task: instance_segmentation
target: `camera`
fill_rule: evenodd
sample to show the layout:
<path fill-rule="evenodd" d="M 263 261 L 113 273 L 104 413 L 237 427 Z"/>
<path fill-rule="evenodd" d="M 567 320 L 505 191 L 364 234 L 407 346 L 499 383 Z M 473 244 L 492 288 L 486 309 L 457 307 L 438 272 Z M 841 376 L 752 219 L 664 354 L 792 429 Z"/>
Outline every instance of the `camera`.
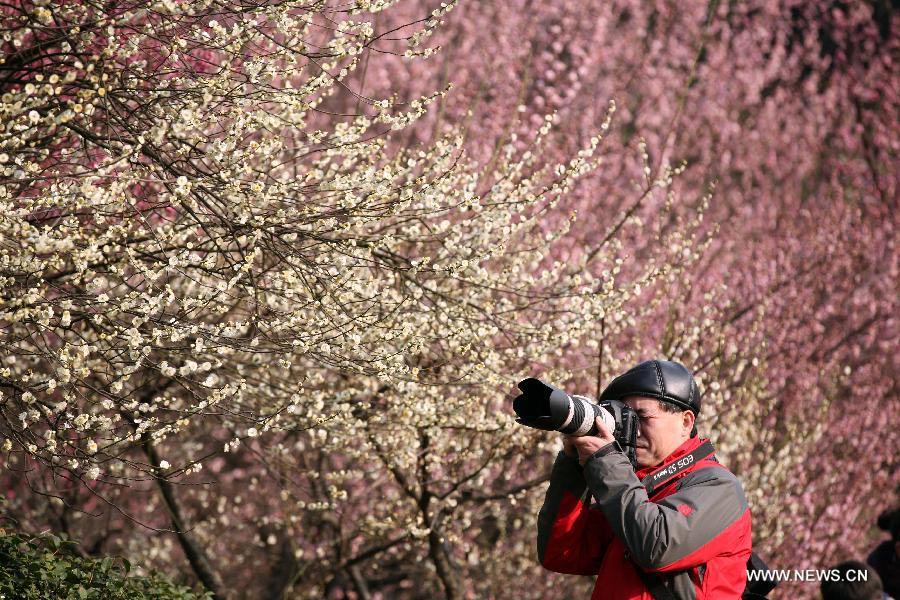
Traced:
<path fill-rule="evenodd" d="M 518 383 L 518 388 L 522 393 L 513 400 L 513 408 L 518 417 L 516 421 L 522 425 L 547 431 L 558 431 L 567 435 L 578 436 L 596 435 L 598 431 L 595 420 L 598 416 L 602 419 L 632 463 L 636 465 L 635 444 L 638 428 L 638 418 L 635 412 L 619 400 L 614 399 L 603 401 L 598 404 L 583 396 L 570 396 L 560 389 L 550 386 L 535 378 L 528 378 Z"/>

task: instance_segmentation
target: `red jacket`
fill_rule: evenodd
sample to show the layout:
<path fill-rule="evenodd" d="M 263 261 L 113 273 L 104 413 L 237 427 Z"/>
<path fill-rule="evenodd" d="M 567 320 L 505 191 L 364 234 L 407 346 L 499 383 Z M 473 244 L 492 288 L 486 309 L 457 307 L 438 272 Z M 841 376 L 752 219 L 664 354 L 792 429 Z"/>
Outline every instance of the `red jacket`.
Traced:
<path fill-rule="evenodd" d="M 563 573 L 598 576 L 591 600 L 654 600 L 636 569 L 657 574 L 677 598 L 685 600 L 728 600 L 740 598 L 746 583 L 746 564 L 751 552 L 751 525 L 749 509 L 741 485 L 733 474 L 711 457 L 698 461 L 677 475 L 670 483 L 657 487 L 650 499 L 640 480 L 652 472 L 657 472 L 691 453 L 705 441 L 696 437 L 688 440 L 666 458 L 660 467 L 635 471 L 624 454 L 607 447 L 590 458 L 582 469 L 577 461 L 561 452 L 554 465 L 550 483 L 538 521 L 538 553 L 541 564 L 548 569 Z M 594 504 L 585 504 L 593 496 Z"/>

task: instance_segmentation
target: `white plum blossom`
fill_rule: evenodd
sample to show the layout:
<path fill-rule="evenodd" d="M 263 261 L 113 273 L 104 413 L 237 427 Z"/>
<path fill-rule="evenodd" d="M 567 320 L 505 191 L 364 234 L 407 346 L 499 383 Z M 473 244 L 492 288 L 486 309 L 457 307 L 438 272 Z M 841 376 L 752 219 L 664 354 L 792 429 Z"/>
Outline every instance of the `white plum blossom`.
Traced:
<path fill-rule="evenodd" d="M 622 273 L 626 253 L 616 235 L 573 254 L 559 250 L 576 218 L 558 207 L 571 189 L 603 166 L 603 132 L 584 132 L 583 146 L 559 164 L 543 159 L 554 118 L 549 115 L 530 139 L 504 139 L 489 167 L 465 151 L 466 124 L 451 124 L 425 145 L 405 148 L 403 129 L 440 103 L 444 89 L 419 99 L 360 98 L 358 109 L 337 117 L 332 110 L 376 40 L 373 14 L 392 3 L 374 0 L 336 9 L 327 3 L 265 3 L 236 8 L 164 0 L 100 14 L 99 3 L 57 3 L 67 23 L 92 23 L 87 30 L 59 33 L 73 47 L 54 69 L 35 62 L 40 82 L 2 94 L 0 140 L 0 169 L 15 185 L 0 187 L 0 318 L 4 325 L 0 370 L 8 421 L 0 428 L 11 474 L 40 467 L 47 487 L 81 477 L 99 482 L 79 491 L 122 508 L 123 519 L 144 519 L 163 536 L 123 533 L 131 552 L 148 543 L 156 562 L 169 560 L 174 539 L 208 553 L 215 543 L 244 559 L 254 544 L 234 543 L 251 528 L 258 543 L 277 546 L 282 539 L 308 546 L 286 554 L 318 558 L 297 568 L 324 579 L 335 544 L 310 541 L 326 525 L 351 531 L 343 551 L 384 544 L 404 562 L 408 546 L 461 547 L 460 533 L 489 521 L 507 528 L 487 490 L 516 486 L 502 478 L 506 465 L 520 473 L 525 457 L 547 458 L 551 446 L 539 434 L 514 430 L 507 399 L 511 384 L 540 365 L 549 380 L 591 382 L 597 369 L 598 339 L 623 339 L 645 312 L 633 299 L 665 288 L 700 254 L 707 240 L 698 227 L 709 198 L 672 209 L 671 178 L 648 182 L 635 198 L 659 203 L 659 240 L 651 259 Z M 424 56 L 434 51 L 424 44 L 455 2 L 446 2 L 404 37 L 395 53 Z M 630 358 L 625 350 L 603 358 L 607 372 Z M 367 511 L 354 504 L 371 489 L 377 499 Z"/>

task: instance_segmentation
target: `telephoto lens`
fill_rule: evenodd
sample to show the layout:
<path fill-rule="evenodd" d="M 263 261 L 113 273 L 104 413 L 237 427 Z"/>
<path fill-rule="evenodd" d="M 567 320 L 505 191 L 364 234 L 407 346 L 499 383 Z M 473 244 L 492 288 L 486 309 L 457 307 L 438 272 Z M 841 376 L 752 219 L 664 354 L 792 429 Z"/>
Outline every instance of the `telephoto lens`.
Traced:
<path fill-rule="evenodd" d="M 548 431 L 555 431 L 574 436 L 597 436 L 596 417 L 600 417 L 632 464 L 636 466 L 636 439 L 638 431 L 638 417 L 634 411 L 618 399 L 603 400 L 599 405 L 582 396 L 570 395 L 537 379 L 531 378 L 519 382 L 518 387 L 522 393 L 514 399 L 513 408 L 518 417 L 516 421 L 525 426 Z"/>
<path fill-rule="evenodd" d="M 550 386 L 535 378 L 529 378 L 519 382 L 518 387 L 522 393 L 514 399 L 513 408 L 518 417 L 515 421 L 526 426 L 547 431 L 557 431 L 574 436 L 596 435 L 598 432 L 595 421 L 596 417 L 601 417 L 611 433 L 616 430 L 616 419 L 610 411 L 594 403 L 582 396 L 570 396 L 562 390 Z"/>

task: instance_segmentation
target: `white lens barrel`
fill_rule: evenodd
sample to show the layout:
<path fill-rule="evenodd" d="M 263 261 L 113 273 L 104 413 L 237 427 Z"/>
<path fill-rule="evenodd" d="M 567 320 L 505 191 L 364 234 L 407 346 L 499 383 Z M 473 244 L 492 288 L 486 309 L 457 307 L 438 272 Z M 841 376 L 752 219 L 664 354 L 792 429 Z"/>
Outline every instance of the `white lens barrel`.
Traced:
<path fill-rule="evenodd" d="M 595 416 L 598 406 L 585 397 L 576 395 L 571 397 L 573 403 L 578 402 L 583 403 L 583 420 L 579 425 L 577 430 L 570 435 L 575 436 L 583 436 L 588 434 L 594 426 Z M 600 411 L 601 415 L 605 412 L 612 420 L 612 415 L 602 409 Z M 604 421 L 606 422 L 605 416 Z"/>

